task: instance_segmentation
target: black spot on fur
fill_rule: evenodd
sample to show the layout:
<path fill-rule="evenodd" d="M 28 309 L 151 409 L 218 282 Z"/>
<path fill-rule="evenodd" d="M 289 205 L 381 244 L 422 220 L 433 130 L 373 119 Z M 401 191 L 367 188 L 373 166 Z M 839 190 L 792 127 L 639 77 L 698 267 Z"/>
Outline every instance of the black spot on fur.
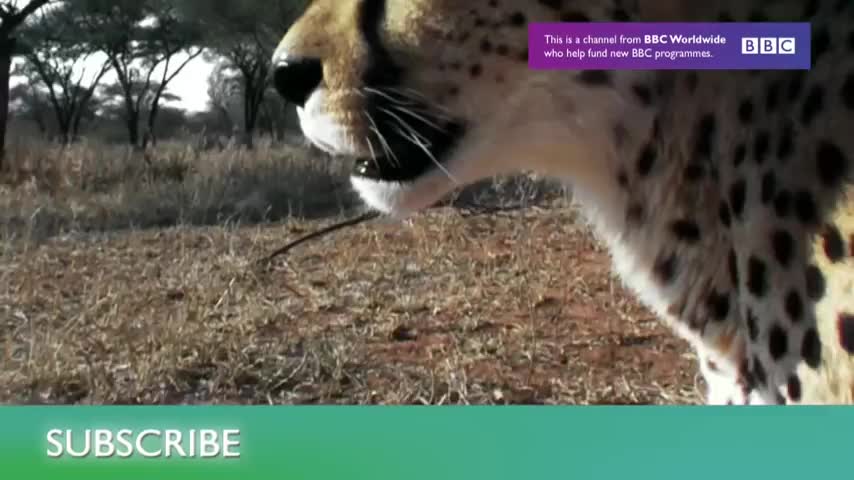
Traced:
<path fill-rule="evenodd" d="M 811 225 L 816 223 L 818 218 L 818 212 L 816 204 L 812 194 L 807 191 L 799 191 L 795 193 L 793 200 L 794 201 L 793 205 L 795 214 L 799 221 L 807 225 Z"/>
<path fill-rule="evenodd" d="M 819 9 L 819 0 L 805 0 L 804 12 L 802 17 L 804 20 L 808 20 L 816 15 Z"/>
<path fill-rule="evenodd" d="M 751 123 L 753 119 L 754 115 L 754 107 L 753 102 L 749 99 L 743 99 L 739 105 L 738 110 L 738 116 L 743 125 L 747 125 Z"/>
<path fill-rule="evenodd" d="M 831 38 L 826 26 L 822 26 L 815 29 L 811 43 L 812 51 L 812 65 L 815 66 L 820 59 L 830 48 Z"/>
<path fill-rule="evenodd" d="M 685 167 L 684 174 L 684 179 L 690 182 L 695 182 L 701 180 L 705 175 L 706 170 L 703 165 L 695 163 L 691 163 Z"/>
<path fill-rule="evenodd" d="M 628 224 L 633 225 L 638 225 L 642 223 L 644 218 L 645 212 L 644 207 L 639 204 L 631 204 L 627 210 L 626 216 L 626 220 Z"/>
<path fill-rule="evenodd" d="M 790 215 L 792 208 L 792 194 L 786 190 L 781 190 L 777 195 L 774 201 L 774 206 L 775 212 L 778 217 L 782 219 L 787 217 Z"/>
<path fill-rule="evenodd" d="M 630 184 L 629 178 L 627 172 L 624 170 L 620 170 L 617 176 L 617 181 L 620 187 L 624 189 L 628 188 Z"/>
<path fill-rule="evenodd" d="M 675 279 L 677 274 L 678 264 L 678 259 L 675 254 L 670 254 L 668 255 L 662 255 L 656 262 L 653 268 L 654 275 L 658 282 L 664 285 L 670 285 Z"/>
<path fill-rule="evenodd" d="M 802 341 L 801 350 L 801 356 L 810 368 L 814 369 L 818 369 L 821 364 L 822 355 L 820 338 L 816 329 L 812 328 L 806 332 Z"/>
<path fill-rule="evenodd" d="M 719 372 L 720 370 L 719 366 L 714 362 L 714 361 L 710 360 L 706 363 L 708 369 L 711 371 L 715 372 Z"/>
<path fill-rule="evenodd" d="M 717 292 L 711 292 L 707 301 L 707 305 L 711 314 L 713 319 L 720 321 L 726 320 L 730 312 L 730 300 L 728 295 Z"/>
<path fill-rule="evenodd" d="M 848 160 L 842 150 L 835 143 L 825 140 L 818 144 L 816 159 L 817 171 L 819 178 L 823 184 L 829 187 L 836 187 L 843 181 L 848 171 Z"/>
<path fill-rule="evenodd" d="M 696 154 L 705 157 L 711 155 L 717 126 L 715 116 L 712 114 L 706 114 L 701 117 L 697 129 Z"/>
<path fill-rule="evenodd" d="M 657 151 L 653 145 L 648 144 L 642 149 L 637 162 L 637 171 L 639 175 L 646 176 L 650 173 L 655 163 L 657 155 Z"/>
<path fill-rule="evenodd" d="M 811 265 L 806 268 L 805 276 L 806 280 L 806 292 L 809 299 L 814 302 L 818 302 L 824 297 L 826 290 L 826 284 L 824 276 L 820 269 L 816 265 Z"/>
<path fill-rule="evenodd" d="M 648 107 L 652 105 L 653 101 L 653 95 L 651 89 L 645 85 L 640 84 L 636 84 L 632 86 L 632 90 L 635 96 L 638 100 L 643 106 Z"/>
<path fill-rule="evenodd" d="M 789 378 L 787 382 L 787 393 L 790 400 L 794 402 L 799 402 L 802 397 L 802 388 L 801 383 L 798 377 L 793 374 Z"/>
<path fill-rule="evenodd" d="M 525 26 L 527 22 L 527 18 L 523 12 L 514 12 L 509 18 L 509 23 L 513 26 L 517 27 L 521 27 Z"/>
<path fill-rule="evenodd" d="M 676 220 L 671 225 L 671 231 L 678 240 L 690 244 L 695 244 L 700 241 L 701 237 L 700 229 L 696 222 L 689 220 Z"/>
<path fill-rule="evenodd" d="M 756 298 L 762 298 L 766 295 L 768 290 L 767 268 L 766 263 L 754 256 L 750 256 L 748 263 L 748 272 L 747 287 L 749 292 Z"/>
<path fill-rule="evenodd" d="M 785 329 L 779 325 L 774 325 L 769 332 L 769 353 L 774 361 L 780 361 L 785 356 L 788 351 L 788 336 Z"/>
<path fill-rule="evenodd" d="M 845 243 L 838 229 L 834 226 L 829 225 L 824 230 L 822 236 L 824 252 L 830 262 L 835 263 L 842 261 L 845 256 Z"/>
<path fill-rule="evenodd" d="M 848 353 L 854 355 L 854 315 L 847 313 L 839 315 L 838 325 L 839 337 L 841 347 Z"/>
<path fill-rule="evenodd" d="M 791 264 L 794 256 L 795 242 L 794 238 L 787 230 L 778 230 L 772 234 L 772 245 L 774 252 L 775 258 L 780 265 L 784 268 L 788 268 Z"/>
<path fill-rule="evenodd" d="M 560 22 L 590 22 L 591 18 L 587 15 L 582 12 L 576 11 L 569 11 L 560 14 Z"/>
<path fill-rule="evenodd" d="M 785 296 L 785 309 L 787 314 L 792 322 L 796 323 L 801 321 L 804 314 L 804 304 L 799 292 L 792 290 Z"/>
<path fill-rule="evenodd" d="M 746 181 L 742 178 L 731 185 L 729 195 L 730 206 L 735 217 L 741 219 L 743 215 L 746 203 L 747 189 Z"/>

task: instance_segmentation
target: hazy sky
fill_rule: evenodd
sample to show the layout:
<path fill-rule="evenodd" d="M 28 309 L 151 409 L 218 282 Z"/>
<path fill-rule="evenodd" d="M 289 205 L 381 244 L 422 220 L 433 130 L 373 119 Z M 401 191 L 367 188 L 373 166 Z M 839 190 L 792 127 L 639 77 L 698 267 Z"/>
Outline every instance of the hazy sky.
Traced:
<path fill-rule="evenodd" d="M 170 92 L 183 98 L 180 103 L 176 104 L 189 111 L 200 111 L 205 109 L 208 99 L 207 88 L 208 90 L 207 80 L 211 72 L 213 66 L 209 63 L 204 61 L 200 56 L 189 63 L 175 79 L 170 83 L 169 88 Z"/>

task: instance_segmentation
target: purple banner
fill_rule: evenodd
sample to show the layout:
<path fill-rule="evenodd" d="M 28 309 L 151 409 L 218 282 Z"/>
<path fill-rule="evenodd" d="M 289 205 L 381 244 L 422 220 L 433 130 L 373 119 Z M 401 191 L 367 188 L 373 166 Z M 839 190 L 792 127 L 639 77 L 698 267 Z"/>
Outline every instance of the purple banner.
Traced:
<path fill-rule="evenodd" d="M 530 23 L 529 28 L 529 65 L 531 69 L 544 70 L 564 69 L 573 70 L 809 70 L 811 65 L 811 28 L 809 23 L 643 23 L 590 22 L 586 23 Z"/>

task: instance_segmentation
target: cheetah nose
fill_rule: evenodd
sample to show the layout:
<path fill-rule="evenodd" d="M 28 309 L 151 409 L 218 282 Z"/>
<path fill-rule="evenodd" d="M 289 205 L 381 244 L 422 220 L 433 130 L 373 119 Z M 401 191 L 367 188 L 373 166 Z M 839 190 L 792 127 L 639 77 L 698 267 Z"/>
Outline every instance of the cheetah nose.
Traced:
<path fill-rule="evenodd" d="M 276 90 L 287 101 L 303 107 L 312 93 L 320 84 L 323 79 L 323 70 L 321 60 L 317 58 L 307 57 L 286 57 L 278 60 L 274 68 L 273 79 Z"/>

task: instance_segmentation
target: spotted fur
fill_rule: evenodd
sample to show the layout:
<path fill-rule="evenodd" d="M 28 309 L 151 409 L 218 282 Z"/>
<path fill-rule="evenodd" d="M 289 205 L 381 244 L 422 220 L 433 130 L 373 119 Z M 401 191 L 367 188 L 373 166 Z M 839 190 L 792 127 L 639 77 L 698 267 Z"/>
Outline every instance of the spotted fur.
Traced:
<path fill-rule="evenodd" d="M 847 0 L 466 0 L 315 0 L 284 38 L 275 55 L 278 89 L 285 97 L 298 103 L 304 132 L 314 143 L 330 152 L 368 158 L 378 165 L 384 156 L 410 166 L 419 151 L 382 140 L 393 128 L 407 130 L 400 138 L 425 138 L 421 151 L 439 165 L 392 180 L 388 173 L 368 175 L 370 161 L 352 176 L 354 186 L 370 206 L 399 217 L 428 206 L 453 189 L 491 175 L 532 169 L 570 182 L 592 226 L 611 251 L 615 269 L 638 297 L 696 349 L 711 404 L 854 403 L 854 48 L 854 2 Z M 813 68 L 809 71 L 690 72 L 582 71 L 537 72 L 527 69 L 527 23 L 535 21 L 812 21 Z"/>

